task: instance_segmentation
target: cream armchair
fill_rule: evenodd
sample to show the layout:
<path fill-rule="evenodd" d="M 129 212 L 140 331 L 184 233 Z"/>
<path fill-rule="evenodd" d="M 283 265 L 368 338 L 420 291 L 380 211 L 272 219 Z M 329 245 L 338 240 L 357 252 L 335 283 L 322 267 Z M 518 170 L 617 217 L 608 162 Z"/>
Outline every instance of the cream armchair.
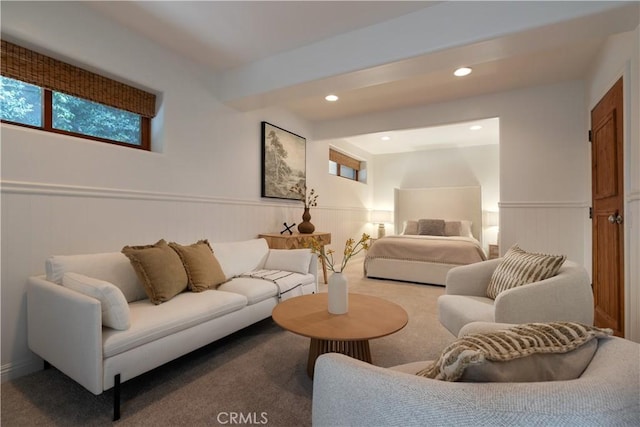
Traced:
<path fill-rule="evenodd" d="M 340 354 L 331 353 L 320 356 L 316 362 L 313 388 L 312 423 L 314 427 L 333 426 L 526 426 L 640 426 L 640 363 L 640 344 L 616 337 L 599 340 L 595 355 L 580 377 L 572 380 L 519 383 L 498 382 L 494 383 L 445 382 L 414 375 L 430 363 L 425 361 L 388 368 L 377 367 Z M 462 334 L 487 330 L 487 325 L 475 324 L 463 329 Z"/>
<path fill-rule="evenodd" d="M 548 279 L 504 291 L 494 300 L 486 296 L 486 290 L 493 272 L 502 259 L 495 259 L 450 269 L 445 282 L 445 294 L 438 298 L 438 312 L 440 323 L 456 336 L 464 325 L 477 321 L 517 324 L 533 322 L 572 321 L 592 325 L 594 318 L 594 301 L 589 277 L 585 268 L 573 262 L 566 261 L 555 276 Z"/>

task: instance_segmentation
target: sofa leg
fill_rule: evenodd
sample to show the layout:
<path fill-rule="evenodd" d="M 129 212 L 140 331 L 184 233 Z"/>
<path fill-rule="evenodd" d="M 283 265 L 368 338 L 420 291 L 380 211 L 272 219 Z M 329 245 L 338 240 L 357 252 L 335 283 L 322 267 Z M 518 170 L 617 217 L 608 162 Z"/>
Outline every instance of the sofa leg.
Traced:
<path fill-rule="evenodd" d="M 114 391 L 113 414 L 113 421 L 116 421 L 120 419 L 120 386 L 121 388 L 120 381 L 120 374 L 116 374 L 114 378 Z"/>
<path fill-rule="evenodd" d="M 52 365 L 46 360 L 43 360 L 44 370 L 50 369 Z"/>

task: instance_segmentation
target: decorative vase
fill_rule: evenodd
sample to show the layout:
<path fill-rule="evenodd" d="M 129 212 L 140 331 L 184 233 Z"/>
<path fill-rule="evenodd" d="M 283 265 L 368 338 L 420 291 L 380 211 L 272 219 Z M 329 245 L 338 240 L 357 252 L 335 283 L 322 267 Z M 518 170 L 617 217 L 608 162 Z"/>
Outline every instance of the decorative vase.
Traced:
<path fill-rule="evenodd" d="M 344 314 L 348 312 L 348 282 L 346 277 L 340 272 L 334 272 L 330 277 L 328 283 L 328 311 L 332 314 Z"/>
<path fill-rule="evenodd" d="M 314 232 L 315 228 L 315 226 L 310 222 L 311 216 L 309 210 L 309 208 L 305 208 L 302 216 L 303 222 L 301 222 L 298 226 L 298 231 L 302 234 L 310 234 Z"/>

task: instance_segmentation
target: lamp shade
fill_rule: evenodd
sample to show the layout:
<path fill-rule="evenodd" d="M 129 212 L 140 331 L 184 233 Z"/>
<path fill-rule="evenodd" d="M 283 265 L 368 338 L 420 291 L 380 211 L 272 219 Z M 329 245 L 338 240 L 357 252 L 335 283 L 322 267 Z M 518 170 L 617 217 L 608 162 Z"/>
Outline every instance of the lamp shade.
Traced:
<path fill-rule="evenodd" d="M 372 211 L 371 212 L 371 222 L 374 223 L 382 224 L 387 223 L 392 223 L 393 221 L 393 213 L 392 211 L 384 210 L 374 210 Z"/>
<path fill-rule="evenodd" d="M 499 213 L 496 211 L 485 211 L 484 214 L 484 223 L 485 227 L 497 227 L 499 224 Z"/>

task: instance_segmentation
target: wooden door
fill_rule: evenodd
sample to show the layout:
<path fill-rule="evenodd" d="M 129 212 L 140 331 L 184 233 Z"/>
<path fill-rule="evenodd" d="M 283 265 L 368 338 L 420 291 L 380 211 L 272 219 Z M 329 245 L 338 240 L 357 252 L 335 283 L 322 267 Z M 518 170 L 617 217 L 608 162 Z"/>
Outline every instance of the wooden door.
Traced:
<path fill-rule="evenodd" d="M 591 111 L 592 141 L 592 191 L 593 287 L 595 307 L 595 326 L 611 328 L 617 336 L 624 336 L 624 262 L 623 221 L 624 217 L 623 206 L 623 83 L 621 77 Z"/>

